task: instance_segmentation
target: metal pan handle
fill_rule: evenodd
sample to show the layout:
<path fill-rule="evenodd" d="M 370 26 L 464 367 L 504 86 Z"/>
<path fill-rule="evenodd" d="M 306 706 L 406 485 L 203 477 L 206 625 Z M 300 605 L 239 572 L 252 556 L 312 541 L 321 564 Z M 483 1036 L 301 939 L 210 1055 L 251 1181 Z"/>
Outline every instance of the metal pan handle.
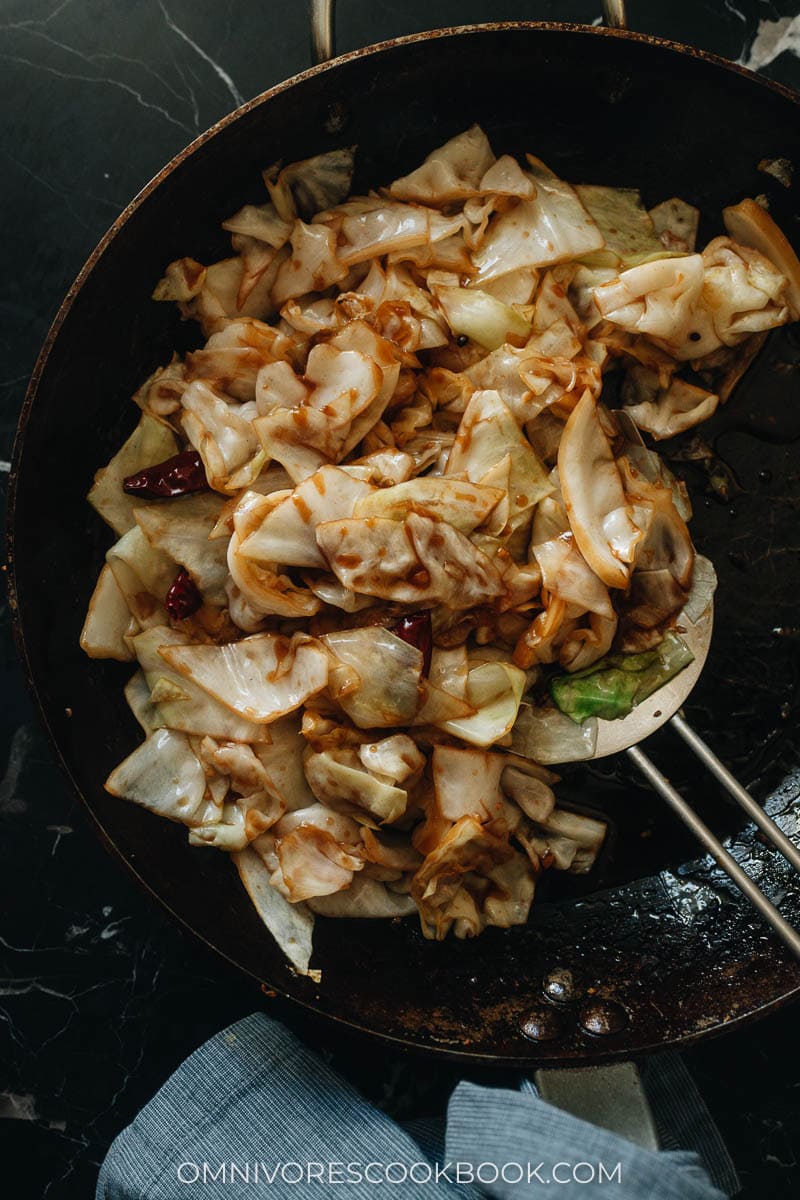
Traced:
<path fill-rule="evenodd" d="M 335 0 L 310 0 L 310 16 L 312 59 L 316 65 L 326 62 L 335 56 L 334 16 L 335 12 Z M 603 0 L 603 23 L 611 28 L 627 29 L 626 0 Z"/>

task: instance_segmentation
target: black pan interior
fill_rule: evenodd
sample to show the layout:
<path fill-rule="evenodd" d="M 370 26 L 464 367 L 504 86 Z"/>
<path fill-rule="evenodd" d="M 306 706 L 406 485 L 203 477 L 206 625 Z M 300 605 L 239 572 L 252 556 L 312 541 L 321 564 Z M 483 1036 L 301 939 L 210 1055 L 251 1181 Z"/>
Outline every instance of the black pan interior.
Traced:
<path fill-rule="evenodd" d="M 719 1030 L 784 1000 L 800 986 L 800 971 L 718 873 L 695 862 L 696 848 L 656 800 L 618 760 L 567 771 L 562 796 L 610 816 L 613 832 L 599 872 L 586 882 L 545 886 L 528 928 L 489 932 L 473 943 L 426 944 L 413 923 L 318 923 L 315 962 L 324 971 L 321 985 L 293 976 L 256 919 L 229 863 L 220 855 L 188 848 L 184 831 L 104 794 L 102 780 L 140 738 L 121 696 L 129 668 L 86 660 L 77 647 L 82 619 L 110 534 L 83 501 L 92 477 L 136 422 L 130 395 L 146 375 L 197 336 L 166 307 L 148 299 L 164 264 L 183 253 L 210 262 L 228 249 L 218 223 L 243 203 L 263 201 L 260 168 L 351 142 L 359 144 L 357 190 L 386 182 L 474 120 L 485 126 L 497 152 L 532 150 L 570 180 L 640 186 L 648 205 L 677 194 L 701 206 L 704 239 L 720 231 L 720 208 L 747 195 L 767 193 L 775 218 L 797 239 L 798 197 L 757 168 L 764 158 L 800 159 L 798 108 L 787 93 L 727 66 L 636 37 L 589 30 L 522 26 L 414 38 L 351 57 L 262 98 L 182 157 L 131 210 L 81 281 L 37 370 L 23 417 L 15 462 L 11 561 L 19 640 L 57 751 L 109 844 L 170 910 L 201 937 L 269 986 L 346 1023 L 424 1048 L 509 1062 L 577 1062 L 636 1053 Z M 720 577 L 714 644 L 706 671 L 686 710 L 689 717 L 770 808 L 797 822 L 798 603 L 798 338 L 790 332 L 776 335 L 728 406 L 701 432 L 705 445 L 687 462 L 685 443 L 671 448 L 693 492 L 695 541 L 715 561 Z M 698 801 L 698 807 L 797 919 L 800 907 L 783 862 L 759 842 L 664 734 L 653 742 L 653 754 Z"/>

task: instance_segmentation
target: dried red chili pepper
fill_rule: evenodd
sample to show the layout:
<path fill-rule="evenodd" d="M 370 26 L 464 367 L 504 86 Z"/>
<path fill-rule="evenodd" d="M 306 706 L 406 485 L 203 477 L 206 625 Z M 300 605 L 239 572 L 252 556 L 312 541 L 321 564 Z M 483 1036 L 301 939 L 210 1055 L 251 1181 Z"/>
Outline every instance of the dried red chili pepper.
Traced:
<path fill-rule="evenodd" d="M 162 462 L 146 468 L 125 478 L 122 486 L 126 493 L 147 498 L 171 498 L 205 490 L 208 486 L 203 462 L 198 452 L 194 450 L 186 450 Z"/>
<path fill-rule="evenodd" d="M 428 676 L 431 666 L 433 641 L 431 615 L 429 609 L 402 617 L 390 630 L 403 640 L 418 649 L 422 653 L 423 659 L 423 675 Z"/>
<path fill-rule="evenodd" d="M 167 593 L 165 606 L 170 617 L 175 620 L 182 620 L 190 616 L 202 606 L 202 597 L 196 585 L 186 570 L 182 568 L 176 576 Z"/>

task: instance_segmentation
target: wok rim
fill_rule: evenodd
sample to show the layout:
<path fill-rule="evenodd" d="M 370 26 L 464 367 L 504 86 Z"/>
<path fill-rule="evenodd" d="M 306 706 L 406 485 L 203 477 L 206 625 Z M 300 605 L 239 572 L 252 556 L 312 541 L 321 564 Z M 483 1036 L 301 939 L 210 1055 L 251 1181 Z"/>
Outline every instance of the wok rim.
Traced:
<path fill-rule="evenodd" d="M 104 233 L 76 275 L 57 310 L 43 342 L 28 383 L 16 426 L 9 475 L 5 537 L 8 594 L 13 638 L 29 692 L 57 764 L 86 813 L 104 849 L 123 865 L 139 887 L 169 918 L 237 970 L 256 981 L 264 995 L 278 995 L 282 1001 L 297 1005 L 315 1018 L 328 1020 L 356 1035 L 371 1038 L 423 1055 L 499 1069 L 540 1066 L 577 1068 L 589 1062 L 604 1063 L 638 1057 L 671 1047 L 679 1049 L 734 1030 L 774 1013 L 800 994 L 800 983 L 747 1012 L 690 1033 L 650 1041 L 633 1049 L 626 1047 L 596 1047 L 591 1054 L 567 1057 L 537 1055 L 533 1041 L 529 1057 L 461 1050 L 371 1028 L 357 1021 L 325 1011 L 324 1002 L 290 993 L 281 984 L 269 983 L 199 931 L 153 888 L 105 828 L 66 761 L 52 726 L 31 665 L 19 602 L 16 560 L 18 482 L 21 474 L 25 440 L 41 381 L 62 327 L 90 274 L 129 219 L 179 166 L 213 138 L 225 132 L 238 119 L 300 83 L 352 61 L 418 43 L 467 35 L 512 32 L 564 33 L 621 40 L 655 47 L 723 69 L 800 107 L 800 92 L 714 53 L 665 38 L 631 30 L 553 21 L 499 21 L 445 27 L 391 38 L 346 52 L 288 77 L 221 117 L 178 152 L 137 192 Z"/>

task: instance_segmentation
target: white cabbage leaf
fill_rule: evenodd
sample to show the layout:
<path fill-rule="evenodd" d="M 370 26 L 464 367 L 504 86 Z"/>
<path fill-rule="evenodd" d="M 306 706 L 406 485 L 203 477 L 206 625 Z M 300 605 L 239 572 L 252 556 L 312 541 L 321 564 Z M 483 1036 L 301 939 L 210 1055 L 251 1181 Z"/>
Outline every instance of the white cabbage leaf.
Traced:
<path fill-rule="evenodd" d="M 571 186 L 558 178 L 538 160 L 528 156 L 529 167 L 536 189 L 536 198 L 519 200 L 515 205 L 493 217 L 479 250 L 472 255 L 481 282 L 523 267 L 538 267 L 581 257 L 604 246 L 603 236 Z"/>
<path fill-rule="evenodd" d="M 435 286 L 434 293 L 454 334 L 467 336 L 487 350 L 494 350 L 503 345 L 511 335 L 521 339 L 527 339 L 531 331 L 531 325 L 520 312 L 489 293 L 478 288 L 468 288 L 448 286 Z"/>
<path fill-rule="evenodd" d="M 505 529 L 501 535 L 508 538 L 513 552 L 526 544 L 535 505 L 553 490 L 546 471 L 522 432 L 510 409 L 496 390 L 476 391 L 465 409 L 448 461 L 446 471 L 447 476 L 461 476 L 474 483 L 489 483 L 488 474 L 508 457 L 507 491 L 510 506 Z"/>
<path fill-rule="evenodd" d="M 125 478 L 151 466 L 158 464 L 175 455 L 178 450 L 178 443 L 173 430 L 169 425 L 147 412 L 142 412 L 136 428 L 107 465 L 96 473 L 93 485 L 87 497 L 90 504 L 114 531 L 120 537 L 134 526 L 133 508 L 142 504 L 141 497 L 126 494 L 121 487 Z"/>
<path fill-rule="evenodd" d="M 168 555 L 150 543 L 138 525 L 134 525 L 106 554 L 106 561 L 112 572 L 119 588 L 125 597 L 131 613 L 142 629 L 164 624 L 167 620 L 164 602 L 176 575 L 175 563 Z"/>
<path fill-rule="evenodd" d="M 420 477 L 396 485 L 367 491 L 357 500 L 351 513 L 332 513 L 331 517 L 352 515 L 357 518 L 380 517 L 402 521 L 412 512 L 422 512 L 447 524 L 464 534 L 468 534 L 483 523 L 505 494 L 500 489 L 483 486 L 456 479 L 432 477 Z"/>
<path fill-rule="evenodd" d="M 406 790 L 381 781 L 364 768 L 356 752 L 322 750 L 318 752 L 309 749 L 306 754 L 304 765 L 307 781 L 313 793 L 321 803 L 368 823 L 373 819 L 381 823 L 390 823 L 402 817 L 406 810 L 408 799 Z"/>
<path fill-rule="evenodd" d="M 164 552 L 178 565 L 186 569 L 208 604 L 224 607 L 227 603 L 225 584 L 227 576 L 227 541 L 220 538 L 208 540 L 219 518 L 222 502 L 219 496 L 208 493 L 199 493 L 140 508 L 134 508 L 136 522 L 153 547 Z"/>
<path fill-rule="evenodd" d="M 126 597 L 120 588 L 110 567 L 107 563 L 101 571 L 90 601 L 80 636 L 80 646 L 90 658 L 113 659 L 122 662 L 132 661 L 134 656 L 128 639 L 139 631 L 139 624 L 132 614 Z"/>
<path fill-rule="evenodd" d="M 257 455 L 261 448 L 253 422 L 255 406 L 227 402 L 202 380 L 196 380 L 187 387 L 182 398 L 183 411 L 182 424 L 188 440 L 203 460 L 209 485 L 222 493 L 239 489 L 235 484 L 231 488 L 231 477 Z"/>
<path fill-rule="evenodd" d="M 317 914 L 324 917 L 364 919 L 391 919 L 411 915 L 417 906 L 410 895 L 396 893 L 377 880 L 360 874 L 355 876 L 351 885 L 347 890 L 326 897 L 316 897 L 309 901 L 309 907 Z"/>
<path fill-rule="evenodd" d="M 637 392 L 645 397 L 632 404 L 626 404 L 625 411 L 639 429 L 645 430 L 658 440 L 672 437 L 708 419 L 716 410 L 719 400 L 719 396 L 678 378 L 673 378 L 665 389 L 660 387 L 657 374 L 644 367 L 634 367 L 628 372 L 629 394 Z"/>
<path fill-rule="evenodd" d="M 265 728 L 236 714 L 186 677 L 170 670 L 159 650 L 166 646 L 188 646 L 191 640 L 188 635 L 163 625 L 145 630 L 131 641 L 132 647 L 146 680 L 154 708 L 153 719 L 156 728 L 165 727 L 199 736 L 207 735 L 216 738 L 245 743 L 256 742 L 268 736 Z"/>
<path fill-rule="evenodd" d="M 232 855 L 241 879 L 258 914 L 284 954 L 301 975 L 318 974 L 308 969 L 312 951 L 312 939 L 314 924 L 314 915 L 305 904 L 291 904 L 271 885 L 270 878 L 272 873 L 257 850 L 253 846 Z"/>
<path fill-rule="evenodd" d="M 579 724 L 555 708 L 541 708 L 522 702 L 512 733 L 512 748 L 515 753 L 545 765 L 588 760 L 594 757 L 597 738 L 597 719 L 592 717 Z"/>
<path fill-rule="evenodd" d="M 327 685 L 328 656 L 318 641 L 303 634 L 295 634 L 292 638 L 271 634 L 255 634 L 236 642 L 222 645 L 199 644 L 175 645 L 162 648 L 161 654 L 165 661 L 181 675 L 194 682 L 233 711 L 256 723 L 268 723 L 294 710 Z"/>
<path fill-rule="evenodd" d="M 488 747 L 502 740 L 512 729 L 516 720 L 520 702 L 526 686 L 525 672 L 510 662 L 497 661 L 480 663 L 469 670 L 466 686 L 466 700 L 475 711 L 474 715 L 441 722 L 441 728 L 469 744 L 481 747 Z"/>
<path fill-rule="evenodd" d="M 599 420 L 597 406 L 588 391 L 575 408 L 564 429 L 558 453 L 558 470 L 569 522 L 580 552 L 592 570 L 607 587 L 626 588 L 637 544 L 641 541 L 642 533 L 634 522 L 611 446 Z"/>
<path fill-rule="evenodd" d="M 673 197 L 648 210 L 656 234 L 665 249 L 681 253 L 691 253 L 695 252 L 700 210 L 677 197 Z"/>
<path fill-rule="evenodd" d="M 484 131 L 476 124 L 453 138 L 427 155 L 423 164 L 411 173 L 396 180 L 389 187 L 390 194 L 400 200 L 439 205 L 448 204 L 475 194 L 479 189 L 482 178 L 495 162 L 495 156 Z"/>
<path fill-rule="evenodd" d="M 136 803 L 163 817 L 188 825 L 201 825 L 206 808 L 206 777 L 201 763 L 193 751 L 185 734 L 163 728 L 153 733 L 111 773 L 105 785 L 107 792 Z"/>
<path fill-rule="evenodd" d="M 333 466 L 325 466 L 294 488 L 291 495 L 270 511 L 240 546 L 240 553 L 245 557 L 261 562 L 313 568 L 324 568 L 328 565 L 317 545 L 314 528 L 322 522 L 352 516 L 359 501 L 372 495 L 376 491 L 370 484 L 355 478 L 348 472 Z"/>
<path fill-rule="evenodd" d="M 337 578 L 352 591 L 406 603 L 438 602 L 454 609 L 467 608 L 501 594 L 502 585 L 498 571 L 491 561 L 462 534 L 440 521 L 412 512 L 403 523 L 376 517 L 322 523 L 317 528 L 317 541 Z"/>
<path fill-rule="evenodd" d="M 640 192 L 636 189 L 607 187 L 596 185 L 576 185 L 575 190 L 580 200 L 596 224 L 604 239 L 604 248 L 591 254 L 590 259 L 596 265 L 627 266 L 656 257 L 663 257 L 665 248 L 657 233 L 651 216 L 643 205 Z"/>
<path fill-rule="evenodd" d="M 334 657 L 329 669 L 328 692 L 357 727 L 366 729 L 390 727 L 409 723 L 414 717 L 419 706 L 423 658 L 421 652 L 389 630 L 378 626 L 365 627 L 330 633 L 320 639 Z"/>

